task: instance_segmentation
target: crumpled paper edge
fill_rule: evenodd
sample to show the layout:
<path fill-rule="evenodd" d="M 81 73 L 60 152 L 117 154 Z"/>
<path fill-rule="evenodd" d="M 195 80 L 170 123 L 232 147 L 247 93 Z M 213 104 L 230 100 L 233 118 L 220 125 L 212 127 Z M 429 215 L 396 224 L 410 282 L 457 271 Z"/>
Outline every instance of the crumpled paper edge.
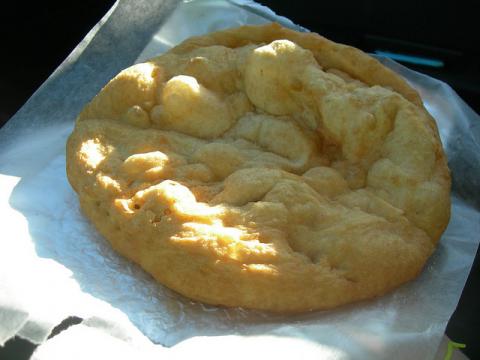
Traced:
<path fill-rule="evenodd" d="M 124 0 L 118 0 L 77 46 L 72 52 L 22 107 L 0 130 L 0 182 L 2 186 L 2 193 L 9 194 L 6 187 L 23 177 L 36 172 L 45 165 L 45 161 L 30 162 L 32 167 L 25 168 L 9 161 L 11 155 L 21 158 L 25 147 L 25 159 L 31 156 L 31 146 L 35 147 L 35 139 L 45 134 L 52 136 L 51 122 L 61 128 L 74 120 L 64 116 L 73 110 L 77 113 L 90 100 L 111 77 L 134 61 L 136 56 L 150 39 L 151 32 L 155 31 L 177 6 L 179 1 L 171 0 L 156 1 L 142 5 L 141 17 L 130 17 L 130 10 L 137 4 Z M 24 338 L 35 344 L 39 344 L 45 341 L 53 328 L 70 315 L 84 315 L 64 306 L 51 295 L 55 316 L 49 320 L 42 315 L 50 311 L 28 308 L 32 306 L 31 302 L 27 305 L 17 301 L 15 312 L 10 312 L 8 319 L 2 317 L 0 324 L 8 324 L 13 326 L 2 325 L 0 329 L 0 346 L 16 335 Z M 13 256 L 7 242 L 3 240 L 0 244 L 0 260 L 6 265 L 8 258 L 14 257 L 16 261 L 9 270 L 19 273 L 29 271 L 34 277 L 36 267 L 61 266 L 49 264 L 45 260 L 31 259 L 29 249 L 25 251 L 29 256 L 20 253 Z M 133 31 L 126 33 L 129 42 L 137 44 L 136 48 L 122 45 L 118 40 L 119 23 L 125 18 L 129 18 L 129 22 L 133 28 L 141 21 L 143 32 Z M 86 83 L 72 89 L 71 78 L 81 74 Z M 63 93 L 64 97 L 60 99 L 53 99 L 48 96 L 53 88 Z M 0 300 L 0 308 L 11 308 L 4 295 Z M 33 141 L 24 147 L 16 141 L 22 137 Z M 30 289 L 25 289 L 23 297 L 39 296 Z M 52 153 L 55 149 L 46 149 L 39 146 L 38 150 L 43 154 Z M 26 277 L 26 283 L 41 284 L 43 279 L 36 281 Z M 103 48 L 116 49 L 108 52 L 109 56 L 105 56 Z M 56 279 L 68 280 L 68 275 L 63 274 Z M 0 289 L 1 293 L 7 294 L 6 283 L 4 288 Z M 22 222 L 22 215 L 18 214 L 19 218 L 14 221 Z M 7 204 L 9 199 L 0 199 Z M 62 269 L 51 273 L 62 273 Z M 41 146 L 46 141 L 43 137 Z M 17 293 L 16 299 L 22 298 Z"/>

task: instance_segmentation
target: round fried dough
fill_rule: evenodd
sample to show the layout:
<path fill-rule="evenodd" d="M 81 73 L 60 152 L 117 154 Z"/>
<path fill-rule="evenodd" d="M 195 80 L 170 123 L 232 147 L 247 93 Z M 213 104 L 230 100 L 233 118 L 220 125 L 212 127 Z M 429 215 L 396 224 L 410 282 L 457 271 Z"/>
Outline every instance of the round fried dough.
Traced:
<path fill-rule="evenodd" d="M 191 38 L 161 56 L 126 69 L 109 82 L 80 114 L 67 145 L 67 173 L 85 214 L 119 253 L 139 264 L 158 281 L 184 295 L 206 303 L 287 312 L 325 309 L 383 294 L 418 276 L 448 223 L 450 210 L 450 175 L 434 121 L 425 110 L 418 94 L 400 77 L 358 49 L 332 42 L 316 34 L 295 32 L 275 24 L 260 26 L 245 26 Z"/>

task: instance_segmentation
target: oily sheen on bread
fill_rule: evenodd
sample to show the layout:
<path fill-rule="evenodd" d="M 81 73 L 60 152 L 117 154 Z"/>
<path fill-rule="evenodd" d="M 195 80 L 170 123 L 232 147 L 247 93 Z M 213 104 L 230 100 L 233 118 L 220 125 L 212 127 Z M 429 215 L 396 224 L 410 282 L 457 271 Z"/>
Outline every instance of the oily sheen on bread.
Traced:
<path fill-rule="evenodd" d="M 190 298 L 212 304 L 289 312 L 325 309 L 383 294 L 418 276 L 447 225 L 450 212 L 450 175 L 434 121 L 425 109 L 419 96 L 403 79 L 358 49 L 335 43 L 313 33 L 299 33 L 274 24 L 259 26 L 244 26 L 189 39 L 160 56 L 122 71 L 82 110 L 67 144 L 67 174 L 86 216 L 119 253 L 135 262 L 161 283 Z"/>

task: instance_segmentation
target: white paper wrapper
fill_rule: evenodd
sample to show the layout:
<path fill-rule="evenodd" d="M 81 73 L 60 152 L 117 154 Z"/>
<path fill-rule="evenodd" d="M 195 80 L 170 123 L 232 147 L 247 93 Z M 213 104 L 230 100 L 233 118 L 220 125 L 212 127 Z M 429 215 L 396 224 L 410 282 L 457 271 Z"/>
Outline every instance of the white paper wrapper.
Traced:
<path fill-rule="evenodd" d="M 292 316 L 273 315 L 255 311 L 219 308 L 192 302 L 156 283 L 138 267 L 118 256 L 80 213 L 76 195 L 66 181 L 64 147 L 76 116 L 84 104 L 90 100 L 106 82 L 123 68 L 164 51 L 187 37 L 242 24 L 257 24 L 276 20 L 284 25 L 299 29 L 289 21 L 250 1 L 201 0 L 179 3 L 171 1 L 155 2 L 145 1 L 119 1 L 61 66 L 0 132 L 0 217 L 2 224 L 0 243 L 0 344 L 17 334 L 39 344 L 45 341 L 52 328 L 67 316 L 76 315 L 88 320 L 74 326 L 40 346 L 34 355 L 34 359 L 83 358 L 104 354 L 142 358 L 182 358 L 207 352 L 213 358 L 254 356 L 267 350 L 271 357 L 285 358 L 293 356 L 316 359 L 433 359 L 448 321 L 456 306 L 471 266 L 479 242 L 480 226 L 479 206 L 480 119 L 446 84 L 409 70 L 390 61 L 384 63 L 403 75 L 420 92 L 428 109 L 436 119 L 454 176 L 452 218 L 437 250 L 418 279 L 379 299 L 352 305 L 337 310 Z"/>

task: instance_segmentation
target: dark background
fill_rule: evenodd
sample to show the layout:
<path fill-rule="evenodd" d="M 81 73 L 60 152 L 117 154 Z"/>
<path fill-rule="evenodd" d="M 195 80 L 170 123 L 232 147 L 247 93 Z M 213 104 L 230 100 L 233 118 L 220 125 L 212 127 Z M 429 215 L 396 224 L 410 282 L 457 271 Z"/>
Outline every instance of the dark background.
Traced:
<path fill-rule="evenodd" d="M 480 113 L 480 56 L 478 34 L 478 18 L 473 4 L 450 1 L 392 1 L 376 0 L 346 1 L 316 1 L 299 0 L 291 1 L 259 0 L 276 12 L 311 30 L 319 33 L 335 41 L 355 46 L 367 52 L 380 50 L 441 60 L 445 65 L 440 68 L 404 64 L 415 70 L 425 73 L 449 83 L 470 106 Z M 101 18 L 113 4 L 112 0 L 75 2 L 22 2 L 3 4 L 0 13 L 0 127 L 19 109 Z M 480 358 L 480 324 L 477 307 L 480 302 L 478 292 L 480 271 L 478 255 L 458 307 L 447 328 L 447 335 L 454 341 L 466 343 L 468 347 L 464 351 L 471 359 Z M 8 342 L 4 348 L 0 348 L 0 359 L 27 359 L 35 347 L 24 340 L 17 338 Z M 78 323 L 80 319 L 70 319 L 59 326 L 56 333 L 72 323 Z"/>

